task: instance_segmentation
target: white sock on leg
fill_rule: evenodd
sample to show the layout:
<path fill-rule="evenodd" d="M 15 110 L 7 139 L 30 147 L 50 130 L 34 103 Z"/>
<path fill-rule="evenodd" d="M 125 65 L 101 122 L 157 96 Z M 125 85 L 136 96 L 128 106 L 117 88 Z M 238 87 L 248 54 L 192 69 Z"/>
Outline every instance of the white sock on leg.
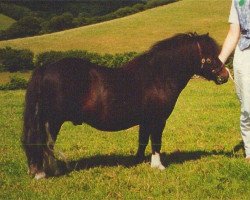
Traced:
<path fill-rule="evenodd" d="M 153 168 L 157 168 L 161 170 L 164 170 L 165 168 L 162 164 L 160 160 L 160 154 L 158 153 L 154 153 L 156 154 L 152 154 L 151 161 L 151 167 Z"/>

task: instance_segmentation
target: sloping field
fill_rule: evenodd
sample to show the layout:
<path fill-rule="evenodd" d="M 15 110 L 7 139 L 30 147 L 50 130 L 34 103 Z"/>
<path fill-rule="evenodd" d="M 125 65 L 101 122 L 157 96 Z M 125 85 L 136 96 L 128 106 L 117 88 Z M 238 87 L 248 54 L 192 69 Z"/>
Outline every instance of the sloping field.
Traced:
<path fill-rule="evenodd" d="M 15 20 L 9 17 L 2 14 L 0 14 L 0 30 L 4 30 L 8 28 L 11 24 L 15 22 Z"/>
<path fill-rule="evenodd" d="M 102 23 L 46 35 L 0 42 L 0 47 L 9 46 L 20 48 L 26 48 L 30 49 L 36 53 L 52 50 L 56 50 L 63 51 L 73 49 L 81 49 L 101 53 L 113 53 L 134 51 L 141 52 L 149 48 L 155 42 L 164 38 L 171 36 L 176 33 L 182 32 L 195 31 L 199 33 L 205 33 L 209 32 L 221 45 L 228 29 L 227 20 L 231 1 L 227 0 L 182 0 L 178 2 L 160 7 L 123 18 Z"/>

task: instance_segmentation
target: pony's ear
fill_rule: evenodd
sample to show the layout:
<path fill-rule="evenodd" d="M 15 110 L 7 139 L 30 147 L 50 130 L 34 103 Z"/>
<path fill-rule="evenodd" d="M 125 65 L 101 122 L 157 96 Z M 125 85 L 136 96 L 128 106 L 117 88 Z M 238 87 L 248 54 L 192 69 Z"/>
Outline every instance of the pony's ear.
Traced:
<path fill-rule="evenodd" d="M 209 32 L 205 35 L 208 36 L 209 36 Z"/>

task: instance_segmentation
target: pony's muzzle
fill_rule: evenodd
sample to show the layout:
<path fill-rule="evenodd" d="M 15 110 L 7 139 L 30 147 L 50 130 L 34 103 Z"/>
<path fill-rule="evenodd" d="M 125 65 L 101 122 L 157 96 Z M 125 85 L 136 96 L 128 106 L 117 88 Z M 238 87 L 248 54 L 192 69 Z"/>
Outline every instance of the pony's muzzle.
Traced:
<path fill-rule="evenodd" d="M 220 85 L 226 83 L 228 81 L 229 77 L 229 72 L 227 68 L 223 67 L 223 68 L 220 72 L 219 74 L 216 74 L 216 78 L 215 80 L 216 84 Z"/>
<path fill-rule="evenodd" d="M 226 83 L 228 81 L 228 77 L 218 76 L 216 78 L 216 84 L 220 85 Z"/>

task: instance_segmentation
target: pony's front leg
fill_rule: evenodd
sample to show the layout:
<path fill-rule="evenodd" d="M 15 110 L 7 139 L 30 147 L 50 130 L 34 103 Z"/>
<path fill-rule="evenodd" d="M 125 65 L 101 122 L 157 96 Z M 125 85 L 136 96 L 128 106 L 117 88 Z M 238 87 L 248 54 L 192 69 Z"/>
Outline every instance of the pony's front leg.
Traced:
<path fill-rule="evenodd" d="M 161 162 L 160 155 L 162 139 L 162 133 L 165 126 L 165 121 L 159 122 L 159 121 L 152 124 L 151 131 L 152 131 L 151 135 L 152 153 L 151 162 L 151 166 L 152 168 L 156 168 L 162 170 L 166 169 L 165 168 Z"/>
<path fill-rule="evenodd" d="M 139 143 L 137 152 L 136 157 L 137 161 L 139 162 L 143 162 L 145 159 L 145 150 L 148 144 L 149 140 L 150 132 L 147 128 L 146 125 L 141 124 L 139 128 Z"/>

